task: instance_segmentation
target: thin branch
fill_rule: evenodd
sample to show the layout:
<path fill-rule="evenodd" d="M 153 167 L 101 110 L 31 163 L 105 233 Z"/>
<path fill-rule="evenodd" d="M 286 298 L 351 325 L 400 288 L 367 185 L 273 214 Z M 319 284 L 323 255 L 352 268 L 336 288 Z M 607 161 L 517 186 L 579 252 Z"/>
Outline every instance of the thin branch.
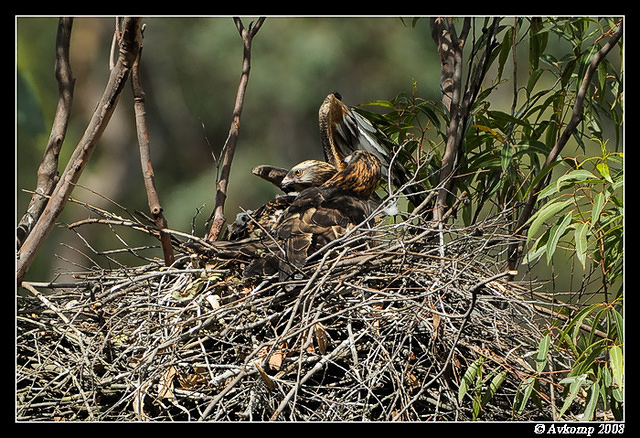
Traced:
<path fill-rule="evenodd" d="M 17 247 L 20 248 L 40 217 L 47 203 L 47 198 L 53 191 L 58 180 L 58 157 L 65 138 L 72 104 L 75 79 L 72 73 L 69 57 L 69 49 L 73 18 L 69 17 L 64 17 L 59 19 L 56 43 L 56 55 L 55 72 L 58 85 L 58 101 L 50 135 L 42 161 L 39 167 L 36 188 L 26 212 L 21 219 L 17 228 Z"/>
<path fill-rule="evenodd" d="M 620 21 L 615 32 L 603 47 L 595 54 L 591 60 L 583 78 L 574 103 L 571 117 L 566 127 L 549 153 L 540 172 L 545 172 L 548 167 L 554 163 L 583 118 L 584 100 L 592 78 L 600 63 L 618 42 L 622 35 L 623 31 L 622 21 Z M 529 191 L 528 199 L 515 227 L 514 234 L 522 234 L 527 223 L 533 213 L 534 207 L 537 201 L 539 192 L 544 188 L 545 184 L 544 178 Z M 512 243 L 509 249 L 509 257 L 508 261 L 509 269 L 516 270 L 523 250 L 520 243 Z"/>
<path fill-rule="evenodd" d="M 452 19 L 446 19 L 438 17 L 431 20 L 432 36 L 437 45 L 441 60 L 441 76 L 442 102 L 449 112 L 449 119 L 445 149 L 440 170 L 440 188 L 437 195 L 434 210 L 434 219 L 440 223 L 444 220 L 443 216 L 455 173 L 456 164 L 460 157 L 466 124 L 471 109 L 477 96 L 486 73 L 494 46 L 494 37 L 500 18 L 495 18 L 491 26 L 487 29 L 486 46 L 477 64 L 464 93 L 462 88 L 463 48 L 471 28 L 471 19 L 467 17 L 463 22 L 461 34 L 457 35 Z"/>
<path fill-rule="evenodd" d="M 138 38 L 141 18 L 124 18 L 123 32 L 120 38 L 119 56 L 116 65 L 112 70 L 104 92 L 81 139 L 75 149 L 62 175 L 37 223 L 17 253 L 16 274 L 19 285 L 62 211 L 76 183 L 79 179 L 102 134 L 106 128 L 115 109 L 138 52 L 140 42 Z"/>
<path fill-rule="evenodd" d="M 227 190 L 231 167 L 232 162 L 236 147 L 237 140 L 239 133 L 241 114 L 242 110 L 251 67 L 251 49 L 253 37 L 257 34 L 265 19 L 264 17 L 259 18 L 254 27 L 252 22 L 247 30 L 240 19 L 235 16 L 234 21 L 238 31 L 243 41 L 243 53 L 242 72 L 236 98 L 232 121 L 228 136 L 223 149 L 222 165 L 220 175 L 216 185 L 216 204 L 212 214 L 213 220 L 208 235 L 208 240 L 213 241 L 217 240 L 225 221 L 224 210 L 224 206 L 227 196 Z"/>
<path fill-rule="evenodd" d="M 160 203 L 158 194 L 156 189 L 153 169 L 150 154 L 150 145 L 146 121 L 145 98 L 145 94 L 141 84 L 140 71 L 140 62 L 142 54 L 142 46 L 141 46 L 131 72 L 132 87 L 134 98 L 134 106 L 137 132 L 142 170 L 147 196 L 149 208 L 152 215 L 154 223 L 158 229 L 162 230 L 167 228 L 167 221 L 163 214 L 163 209 Z M 170 235 L 160 230 L 159 237 L 162 246 L 165 265 L 169 266 L 173 264 L 175 260 Z M 140 41 L 142 41 L 142 28 L 141 30 Z"/>

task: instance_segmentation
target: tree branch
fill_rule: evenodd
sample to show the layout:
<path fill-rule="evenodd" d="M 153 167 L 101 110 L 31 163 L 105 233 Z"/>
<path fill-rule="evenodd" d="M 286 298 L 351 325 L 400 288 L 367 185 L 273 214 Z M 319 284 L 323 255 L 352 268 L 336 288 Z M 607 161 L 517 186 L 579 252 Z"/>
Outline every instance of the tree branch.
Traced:
<path fill-rule="evenodd" d="M 156 226 L 159 230 L 159 238 L 162 248 L 166 267 L 172 265 L 175 260 L 170 235 L 162 230 L 167 228 L 167 221 L 163 214 L 163 209 L 160 203 L 155 184 L 154 175 L 150 154 L 150 145 L 146 121 L 145 98 L 145 94 L 141 84 L 140 71 L 140 64 L 142 53 L 142 29 L 140 29 L 140 34 L 139 39 L 141 44 L 131 72 L 131 80 L 134 99 L 134 105 L 136 124 L 143 178 L 146 190 L 149 208 Z"/>
<path fill-rule="evenodd" d="M 495 18 L 490 28 L 486 30 L 487 34 L 485 49 L 477 64 L 464 93 L 462 87 L 463 49 L 471 27 L 471 21 L 468 17 L 464 19 L 460 35 L 457 34 L 451 18 L 446 19 L 440 17 L 431 19 L 431 27 L 432 37 L 437 45 L 441 61 L 441 76 L 442 102 L 449 112 L 449 122 L 447 127 L 445 151 L 443 155 L 441 164 L 439 186 L 434 209 L 434 219 L 440 223 L 444 220 L 443 216 L 447 206 L 447 199 L 451 189 L 456 165 L 461 154 L 466 125 L 470 111 L 475 101 L 486 73 L 494 46 L 494 38 L 500 18 Z"/>
<path fill-rule="evenodd" d="M 42 213 L 47 203 L 48 197 L 53 191 L 58 180 L 58 157 L 65 138 L 71 110 L 75 80 L 73 76 L 69 59 L 69 49 L 73 18 L 69 17 L 59 18 L 56 45 L 56 56 L 55 71 L 58 84 L 58 101 L 50 135 L 41 164 L 38 169 L 36 189 L 31 199 L 27 210 L 19 222 L 16 233 L 18 250 L 22 246 L 25 240 L 32 230 Z"/>
<path fill-rule="evenodd" d="M 615 32 L 611 37 L 593 57 L 584 75 L 575 100 L 570 120 L 562 133 L 549 153 L 540 172 L 544 172 L 548 166 L 555 162 L 563 148 L 574 133 L 583 116 L 584 100 L 593 76 L 597 69 L 600 63 L 617 43 L 624 32 L 621 20 Z M 533 213 L 534 207 L 537 201 L 539 192 L 543 189 L 546 184 L 544 180 L 540 180 L 529 192 L 528 199 L 515 227 L 514 234 L 520 234 L 524 232 L 525 226 Z M 516 270 L 518 266 L 523 249 L 519 241 L 511 244 L 509 248 L 509 252 L 508 265 L 510 270 Z"/>
<path fill-rule="evenodd" d="M 243 41 L 243 53 L 242 72 L 240 82 L 237 93 L 232 122 L 227 139 L 223 148 L 224 152 L 222 159 L 222 165 L 219 178 L 216 184 L 216 204 L 212 214 L 213 220 L 207 238 L 210 241 L 216 241 L 225 222 L 224 210 L 224 206 L 227 196 L 227 190 L 231 167 L 232 162 L 235 151 L 237 140 L 239 134 L 240 120 L 242 110 L 251 67 L 251 48 L 253 37 L 257 34 L 265 19 L 264 17 L 259 18 L 254 27 L 252 22 L 247 30 L 240 19 L 235 16 L 234 21 L 238 31 Z"/>
<path fill-rule="evenodd" d="M 120 40 L 119 56 L 116 65 L 112 70 L 104 92 L 83 135 L 70 158 L 68 163 L 37 223 L 17 253 L 16 272 L 19 285 L 28 269 L 62 211 L 76 183 L 79 179 L 97 143 L 109 122 L 118 102 L 121 93 L 128 78 L 132 66 L 137 56 L 140 42 L 138 38 L 141 18 L 124 18 L 123 31 Z"/>

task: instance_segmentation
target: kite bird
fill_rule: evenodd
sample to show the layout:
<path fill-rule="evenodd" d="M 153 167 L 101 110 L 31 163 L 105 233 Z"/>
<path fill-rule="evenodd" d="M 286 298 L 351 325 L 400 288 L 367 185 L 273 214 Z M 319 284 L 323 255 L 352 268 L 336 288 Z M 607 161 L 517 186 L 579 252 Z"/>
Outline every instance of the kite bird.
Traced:
<path fill-rule="evenodd" d="M 285 193 L 298 192 L 308 187 L 320 185 L 335 174 L 337 170 L 336 167 L 326 162 L 317 160 L 305 160 L 288 170 L 268 165 L 260 165 L 255 167 L 251 170 L 253 174 L 260 177 L 282 189 Z"/>
<path fill-rule="evenodd" d="M 343 158 L 340 163 L 340 170 L 320 185 L 308 187 L 302 190 L 282 213 L 270 234 L 233 241 L 220 241 L 212 243 L 218 256 L 234 258 L 247 258 L 251 260 L 245 271 L 245 277 L 268 274 L 279 272 L 282 280 L 289 278 L 300 268 L 307 264 L 308 258 L 328 244 L 368 219 L 372 211 L 369 199 L 376 189 L 381 179 L 381 162 L 372 154 L 360 149 Z"/>
<path fill-rule="evenodd" d="M 391 164 L 395 148 L 399 147 L 394 144 L 374 127 L 368 119 L 343 104 L 340 93 L 331 93 L 324 100 L 319 110 L 319 125 L 324 155 L 327 161 L 339 169 L 343 158 L 355 150 L 361 149 L 373 154 L 382 164 L 382 176 L 387 177 L 391 166 L 391 181 L 398 188 L 403 187 L 409 199 L 415 207 L 425 199 L 423 191 L 411 183 L 411 177 L 408 173 L 403 162 L 396 160 Z"/>
<path fill-rule="evenodd" d="M 249 237 L 258 237 L 265 234 L 271 234 L 280 216 L 296 198 L 299 192 L 309 187 L 319 186 L 335 175 L 337 171 L 335 167 L 325 162 L 317 160 L 305 160 L 289 170 L 268 165 L 257 166 L 252 169 L 252 173 L 270 182 L 280 188 L 285 194 L 274 198 L 254 211 L 249 210 L 238 214 L 234 223 L 230 225 L 228 240 L 238 240 Z"/>

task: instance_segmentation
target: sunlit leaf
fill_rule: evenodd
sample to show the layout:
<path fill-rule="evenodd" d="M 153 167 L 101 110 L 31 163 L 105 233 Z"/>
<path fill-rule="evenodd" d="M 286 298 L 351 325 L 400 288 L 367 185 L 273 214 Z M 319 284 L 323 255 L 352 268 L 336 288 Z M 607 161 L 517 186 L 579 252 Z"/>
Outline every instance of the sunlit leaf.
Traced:
<path fill-rule="evenodd" d="M 458 400 L 461 401 L 466 394 L 468 390 L 472 385 L 472 384 L 475 379 L 477 374 L 481 368 L 482 358 L 480 358 L 472 363 L 465 373 L 459 387 L 458 396 Z"/>
<path fill-rule="evenodd" d="M 572 217 L 572 213 L 568 212 L 564 217 L 562 221 L 557 225 L 556 225 L 551 228 L 549 238 L 547 244 L 547 249 L 546 253 L 547 263 L 549 264 L 552 258 L 559 240 L 562 236 L 566 230 L 571 221 Z"/>
<path fill-rule="evenodd" d="M 550 343 L 551 339 L 549 333 L 541 338 L 539 343 L 538 348 L 536 359 L 536 370 L 539 374 L 543 371 L 547 363 L 548 358 L 548 354 L 550 347 Z"/>
<path fill-rule="evenodd" d="M 584 269 L 586 265 L 587 243 L 587 239 L 586 237 L 590 224 L 585 222 L 576 226 L 574 232 L 574 236 L 576 251 L 576 255 L 581 264 Z"/>
<path fill-rule="evenodd" d="M 594 226 L 598 221 L 603 208 L 606 202 L 606 197 L 605 193 L 600 192 L 594 197 L 593 201 L 593 205 L 591 217 L 591 222 Z"/>
<path fill-rule="evenodd" d="M 567 199 L 565 200 L 561 200 L 553 201 L 547 204 L 543 207 L 532 217 L 531 221 L 531 225 L 528 231 L 528 237 L 531 238 L 535 235 L 544 222 L 551 218 L 571 204 L 574 201 L 571 199 Z"/>
<path fill-rule="evenodd" d="M 622 349 L 618 345 L 611 347 L 609 352 L 610 360 L 609 359 L 610 364 L 613 374 L 614 381 L 619 388 L 622 389 L 623 377 L 623 356 Z"/>
<path fill-rule="evenodd" d="M 569 384 L 569 391 L 564 401 L 563 405 L 558 414 L 558 417 L 561 417 L 564 413 L 571 405 L 579 393 L 581 388 L 582 384 L 586 382 L 587 378 L 587 374 L 580 374 L 582 375 L 569 377 L 561 380 L 559 383 L 564 385 Z"/>
<path fill-rule="evenodd" d="M 589 389 L 586 403 L 585 408 L 583 415 L 583 421 L 592 421 L 593 417 L 599 396 L 599 390 L 600 386 L 598 382 L 594 382 Z"/>

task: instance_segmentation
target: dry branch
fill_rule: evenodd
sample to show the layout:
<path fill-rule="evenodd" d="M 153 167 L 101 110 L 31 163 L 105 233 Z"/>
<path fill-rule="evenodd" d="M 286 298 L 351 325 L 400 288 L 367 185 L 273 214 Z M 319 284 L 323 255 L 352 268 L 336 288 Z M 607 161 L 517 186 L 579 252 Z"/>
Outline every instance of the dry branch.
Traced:
<path fill-rule="evenodd" d="M 66 132 L 70 115 L 75 81 L 71 68 L 69 57 L 69 49 L 73 18 L 65 17 L 59 19 L 56 43 L 56 61 L 55 65 L 56 79 L 58 83 L 58 101 L 51 132 L 42 161 L 38 169 L 38 175 L 35 192 L 33 194 L 26 212 L 21 219 L 17 228 L 17 248 L 20 248 L 40 217 L 46 205 L 49 196 L 53 191 L 58 180 L 58 159 L 62 145 L 66 136 Z"/>
<path fill-rule="evenodd" d="M 247 29 L 239 18 L 233 18 L 243 42 L 243 53 L 242 72 L 236 98 L 232 121 L 226 142 L 223 148 L 224 152 L 222 159 L 219 178 L 216 184 L 216 201 L 212 216 L 213 220 L 208 235 L 208 241 L 216 241 L 226 220 L 224 213 L 224 205 L 226 201 L 228 184 L 231 168 L 232 161 L 234 156 L 240 125 L 240 120 L 251 67 L 251 48 L 253 39 L 261 27 L 265 19 L 264 17 L 258 19 L 254 26 L 252 22 Z"/>
<path fill-rule="evenodd" d="M 151 158 L 148 132 L 146 122 L 145 99 L 145 94 L 142 86 L 140 74 L 140 64 L 142 53 L 142 45 L 141 45 L 132 69 L 131 77 L 137 133 L 139 146 L 143 178 L 146 190 L 149 208 L 155 225 L 160 230 L 159 237 L 162 246 L 165 263 L 166 266 L 170 266 L 175 260 L 171 243 L 170 236 L 161 230 L 167 228 L 167 224 L 155 185 L 155 180 Z"/>
<path fill-rule="evenodd" d="M 72 191 L 107 125 L 113 113 L 136 58 L 140 44 L 140 18 L 124 18 L 123 31 L 119 38 L 119 55 L 115 66 L 112 70 L 104 92 L 81 139 L 75 149 L 66 167 L 37 223 L 17 253 L 17 281 L 19 285 L 41 246 L 53 227 L 56 220 L 62 211 Z"/>

